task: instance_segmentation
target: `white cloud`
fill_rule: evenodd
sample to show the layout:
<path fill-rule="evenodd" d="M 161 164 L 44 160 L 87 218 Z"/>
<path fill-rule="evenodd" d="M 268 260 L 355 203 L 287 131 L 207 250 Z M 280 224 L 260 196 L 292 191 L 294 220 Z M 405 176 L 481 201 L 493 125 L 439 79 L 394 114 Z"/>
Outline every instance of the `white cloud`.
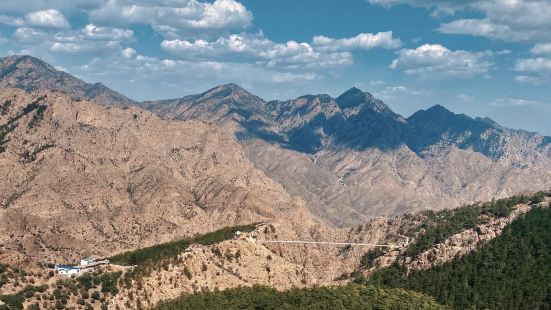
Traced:
<path fill-rule="evenodd" d="M 542 77 L 523 75 L 518 75 L 520 76 L 515 76 L 514 80 L 519 83 L 524 84 L 541 85 L 545 81 Z"/>
<path fill-rule="evenodd" d="M 120 46 L 118 42 L 110 41 L 105 42 L 101 44 L 96 42 L 84 41 L 79 41 L 75 42 L 54 42 L 51 46 L 50 50 L 54 52 L 58 52 L 72 54 L 92 53 L 99 52 L 104 52 L 107 50 L 111 50 L 118 49 Z"/>
<path fill-rule="evenodd" d="M 50 50 L 53 52 L 74 54 L 91 53 L 103 53 L 115 50 L 121 50 L 122 48 L 121 43 L 133 40 L 133 30 L 107 27 L 99 27 L 92 24 L 88 24 L 83 28 L 78 31 L 72 31 L 62 32 L 55 34 Z"/>
<path fill-rule="evenodd" d="M 385 92 L 394 93 L 398 93 L 396 92 L 402 93 L 400 92 L 405 92 L 409 89 L 407 87 L 400 85 L 398 86 L 389 86 L 384 89 Z"/>
<path fill-rule="evenodd" d="M 496 98 L 491 104 L 491 106 L 498 107 L 521 107 L 539 105 L 540 103 L 536 101 L 523 99 L 513 98 Z"/>
<path fill-rule="evenodd" d="M 58 29 L 69 28 L 70 26 L 69 22 L 65 18 L 59 11 L 52 9 L 46 10 L 31 12 L 25 15 L 26 24 L 33 27 L 58 28 Z"/>
<path fill-rule="evenodd" d="M 391 30 L 386 32 L 380 32 L 375 34 L 371 33 L 361 33 L 354 37 L 348 38 L 336 39 L 323 36 L 314 36 L 312 44 L 324 50 L 337 51 L 366 50 L 377 48 L 394 49 L 402 46 L 401 40 L 397 38 L 393 38 L 393 34 Z"/>
<path fill-rule="evenodd" d="M 92 21 L 115 24 L 148 24 L 158 31 L 168 36 L 175 36 L 192 32 L 214 30 L 242 29 L 248 27 L 252 21 L 252 13 L 242 4 L 234 0 L 217 0 L 212 3 L 193 0 L 171 1 L 148 1 L 110 0 L 99 8 L 91 11 L 90 16 Z"/>
<path fill-rule="evenodd" d="M 499 24 L 494 22 L 489 18 L 485 18 L 483 19 L 460 19 L 441 25 L 438 29 L 441 33 L 452 34 L 459 34 L 486 37 L 492 39 L 497 39 L 509 42 L 517 42 L 536 41 L 540 39 L 549 37 L 548 33 L 542 33 L 540 29 L 515 29 L 506 24 Z"/>
<path fill-rule="evenodd" d="M 446 76 L 469 76 L 485 74 L 492 68 L 493 64 L 486 59 L 492 54 L 489 52 L 472 52 L 460 50 L 452 51 L 441 45 L 437 44 L 426 44 L 413 49 L 403 49 L 398 52 L 398 58 L 391 63 L 390 68 L 403 70 L 408 74 L 436 74 Z"/>
<path fill-rule="evenodd" d="M 21 27 L 25 25 L 25 23 L 24 19 L 17 17 L 10 16 L 4 15 L 0 15 L 0 24 L 4 24 L 10 26 L 17 27 Z"/>
<path fill-rule="evenodd" d="M 272 67 L 326 67 L 352 64 L 352 56 L 349 52 L 326 51 L 320 50 L 308 43 L 301 43 L 294 41 L 290 41 L 283 43 L 276 43 L 266 38 L 261 34 L 256 35 L 242 34 L 234 34 L 227 37 L 223 37 L 211 42 L 203 40 L 190 41 L 177 39 L 171 40 L 164 40 L 161 44 L 162 49 L 179 57 L 184 59 L 221 60 L 256 63 Z"/>
<path fill-rule="evenodd" d="M 33 43 L 42 42 L 45 37 L 46 39 L 47 35 L 45 32 L 41 31 L 32 28 L 28 28 L 22 27 L 24 28 L 17 28 L 15 32 L 14 33 L 14 37 L 21 43 Z"/>
<path fill-rule="evenodd" d="M 541 55 L 542 54 L 551 54 L 551 43 L 538 43 L 540 44 L 536 44 L 531 50 L 532 53 L 535 54 Z"/>
<path fill-rule="evenodd" d="M 289 41 L 282 43 L 276 43 L 264 37 L 262 33 L 256 34 L 234 34 L 211 41 L 201 39 L 191 40 L 174 39 L 170 40 L 163 40 L 161 44 L 162 49 L 180 58 L 186 59 L 249 62 L 274 67 L 298 68 L 309 67 L 327 67 L 347 65 L 354 63 L 350 51 L 358 49 L 391 48 L 401 45 L 400 40 L 392 37 L 392 32 L 372 34 L 363 33 L 353 38 L 334 39 L 320 36 L 314 37 L 312 43 Z"/>
<path fill-rule="evenodd" d="M 33 11 L 44 10 L 55 8 L 60 11 L 65 12 L 81 9 L 89 9 L 96 8 L 105 3 L 107 0 L 19 0 L 15 1 L 5 0 L 0 2 L 0 11 L 4 12 L 21 13 L 25 13 Z"/>
<path fill-rule="evenodd" d="M 432 16 L 437 17 L 444 15 L 453 15 L 456 11 L 464 9 L 466 6 L 482 2 L 481 0 L 366 0 L 370 3 L 380 5 L 385 7 L 389 7 L 402 4 L 407 4 L 415 7 L 419 7 L 426 8 L 432 10 Z"/>
<path fill-rule="evenodd" d="M 542 73 L 547 72 L 551 73 L 551 59 L 540 57 L 533 58 L 521 59 L 517 60 L 516 64 L 515 69 L 520 72 L 540 72 Z"/>
<path fill-rule="evenodd" d="M 406 86 L 402 85 L 390 85 L 392 86 L 387 86 L 383 88 L 373 91 L 374 96 L 383 100 L 390 101 L 394 101 L 400 98 L 411 98 L 414 96 L 423 96 L 429 94 L 430 92 L 426 90 L 422 89 L 411 89 Z"/>
<path fill-rule="evenodd" d="M 211 86 L 232 82 L 247 88 L 254 88 L 257 93 L 262 94 L 262 92 L 272 93 L 279 88 L 289 90 L 298 85 L 307 84 L 326 78 L 320 73 L 306 70 L 299 72 L 288 71 L 249 63 L 244 63 L 171 59 L 144 56 L 134 52 L 132 57 L 126 57 L 121 53 L 103 57 L 98 57 L 84 65 L 74 69 L 74 73 L 87 80 L 94 81 L 101 81 L 120 90 L 131 89 L 133 98 L 145 99 L 179 97 L 187 94 L 200 92 Z"/>
<path fill-rule="evenodd" d="M 298 81 L 310 81 L 318 79 L 322 78 L 321 77 L 321 76 L 315 73 L 297 73 L 287 72 L 283 72 L 281 73 L 276 73 L 272 75 L 272 80 L 277 83 L 295 82 Z"/>
<path fill-rule="evenodd" d="M 479 36 L 511 42 L 541 42 L 551 40 L 551 34 L 549 30 L 551 26 L 551 1 L 545 0 L 367 0 L 373 4 L 379 4 L 385 6 L 391 6 L 401 4 L 407 4 L 417 7 L 422 7 L 432 10 L 434 16 L 440 16 L 444 14 L 454 14 L 462 9 L 481 13 L 484 17 L 477 19 L 459 19 L 441 25 L 438 30 L 445 33 Z"/>
<path fill-rule="evenodd" d="M 86 39 L 104 41 L 124 41 L 132 39 L 133 35 L 133 31 L 128 29 L 113 28 L 107 27 L 99 27 L 93 24 L 87 24 L 82 30 L 83 35 Z"/>
<path fill-rule="evenodd" d="M 461 93 L 457 97 L 460 101 L 465 102 L 470 102 L 474 99 L 473 96 L 469 96 L 469 95 Z"/>
<path fill-rule="evenodd" d="M 136 50 L 132 48 L 128 47 L 121 51 L 121 55 L 125 58 L 129 59 L 134 57 L 136 54 Z"/>
<path fill-rule="evenodd" d="M 114 51 L 118 51 L 122 50 L 122 44 L 133 40 L 133 30 L 108 27 L 101 27 L 91 24 L 89 24 L 78 30 L 62 29 L 23 27 L 17 28 L 13 35 L 22 49 L 29 53 L 36 55 L 44 55 L 45 51 L 56 53 L 87 54 L 104 54 Z"/>

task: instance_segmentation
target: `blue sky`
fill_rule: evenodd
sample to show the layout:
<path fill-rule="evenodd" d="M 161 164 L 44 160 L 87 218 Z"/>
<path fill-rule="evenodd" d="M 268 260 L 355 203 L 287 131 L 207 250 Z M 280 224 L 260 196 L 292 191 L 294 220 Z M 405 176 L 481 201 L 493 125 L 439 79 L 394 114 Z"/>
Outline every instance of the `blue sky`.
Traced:
<path fill-rule="evenodd" d="M 90 82 L 100 82 L 130 97 L 139 100 L 173 98 L 200 92 L 219 84 L 233 82 L 266 99 L 287 99 L 310 93 L 326 93 L 336 96 L 353 86 L 369 91 L 386 102 L 397 112 L 407 116 L 419 109 L 440 103 L 455 112 L 476 116 L 489 116 L 503 125 L 551 134 L 551 1 L 543 0 L 267 0 L 134 0 L 5 0 L 0 3 L 0 55 L 29 54 L 42 58 L 58 68 Z"/>

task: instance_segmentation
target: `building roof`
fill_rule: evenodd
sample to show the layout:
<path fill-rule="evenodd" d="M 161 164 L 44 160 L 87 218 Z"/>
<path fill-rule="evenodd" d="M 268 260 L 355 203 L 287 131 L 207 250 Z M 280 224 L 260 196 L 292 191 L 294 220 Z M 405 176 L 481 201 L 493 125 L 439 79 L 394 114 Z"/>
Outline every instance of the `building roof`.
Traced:
<path fill-rule="evenodd" d="M 60 269 L 80 269 L 76 266 L 64 265 L 55 265 L 55 268 Z"/>

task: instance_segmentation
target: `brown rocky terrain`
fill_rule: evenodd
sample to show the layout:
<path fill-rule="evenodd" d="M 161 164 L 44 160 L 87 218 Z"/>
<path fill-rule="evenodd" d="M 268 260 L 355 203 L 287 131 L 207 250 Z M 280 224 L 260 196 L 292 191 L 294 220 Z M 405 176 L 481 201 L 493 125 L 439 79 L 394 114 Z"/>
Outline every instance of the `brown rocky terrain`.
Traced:
<path fill-rule="evenodd" d="M 522 203 L 515 206 L 510 214 L 504 217 L 484 216 L 484 221 L 473 229 L 466 229 L 450 236 L 440 243 L 435 244 L 418 255 L 411 257 L 405 255 L 408 246 L 416 241 L 416 235 L 409 237 L 401 234 L 424 223 L 426 219 L 416 214 L 392 219 L 379 218 L 371 220 L 357 227 L 345 229 L 328 229 L 321 227 L 311 227 L 307 233 L 302 232 L 296 233 L 284 223 L 265 224 L 258 226 L 255 231 L 211 246 L 194 245 L 179 255 L 177 260 L 172 262 L 166 267 L 157 269 L 146 276 L 135 279 L 132 286 L 116 296 L 111 302 L 112 307 L 134 307 L 138 302 L 144 306 L 151 306 L 163 300 L 173 299 L 183 294 L 189 294 L 206 290 L 221 290 L 238 286 L 267 285 L 283 290 L 298 287 L 307 287 L 325 285 L 339 285 L 349 282 L 351 274 L 356 272 L 368 275 L 376 269 L 392 265 L 397 261 L 410 269 L 426 269 L 452 260 L 473 250 L 498 236 L 504 227 L 531 208 L 528 204 Z M 265 240 L 298 240 L 301 238 L 305 241 L 326 241 L 393 245 L 393 248 L 383 250 L 381 255 L 373 259 L 370 266 L 362 266 L 362 261 L 365 254 L 376 249 L 371 246 L 349 246 L 306 244 L 264 243 Z M 551 200 L 548 196 L 538 206 L 546 208 Z"/>
<path fill-rule="evenodd" d="M 103 107 L 87 101 L 76 102 L 64 94 L 41 91 L 30 94 L 14 89 L 2 89 L 0 93 L 0 179 L 0 245 L 42 260 L 71 259 L 90 254 L 103 255 L 115 251 L 140 247 L 209 231 L 225 226 L 275 219 L 297 219 L 306 224 L 315 222 L 299 199 L 294 199 L 278 184 L 267 177 L 250 163 L 232 137 L 218 127 L 197 121 L 181 122 L 164 121 L 151 113 L 137 108 L 124 109 Z"/>
<path fill-rule="evenodd" d="M 88 99 L 104 105 L 126 106 L 134 104 L 150 110 L 166 119 L 191 120 L 196 119 L 217 125 L 236 137 L 249 160 L 268 177 L 282 186 L 286 192 L 303 200 L 312 213 L 340 227 L 353 226 L 374 216 L 397 215 L 418 210 L 451 208 L 470 203 L 504 197 L 523 192 L 547 189 L 551 181 L 551 139 L 540 134 L 505 128 L 487 118 L 471 118 L 462 114 L 455 114 L 438 105 L 405 118 L 393 112 L 389 107 L 369 93 L 353 88 L 336 98 L 324 94 L 302 96 L 293 100 L 267 102 L 234 84 L 221 85 L 197 95 L 190 95 L 183 98 L 137 103 L 101 85 L 89 84 L 57 70 L 38 59 L 28 56 L 10 56 L 0 60 L 0 86 L 16 87 L 29 91 L 45 89 L 65 92 L 75 100 Z"/>
<path fill-rule="evenodd" d="M 23 89 L 28 92 L 39 90 L 59 91 L 68 94 L 73 100 L 90 100 L 104 105 L 117 106 L 128 106 L 134 104 L 134 101 L 108 88 L 104 85 L 100 83 L 90 84 L 64 72 L 56 70 L 55 68 L 41 60 L 30 56 L 26 56 L 12 55 L 14 56 L 0 57 L 0 87 L 5 88 L 10 87 Z"/>
<path fill-rule="evenodd" d="M 9 263 L 7 280 L 0 295 L 18 293 L 30 295 L 25 305 L 41 301 L 44 307 L 59 306 L 48 296 L 62 293 L 67 307 L 99 309 L 106 306 L 116 309 L 148 307 L 184 293 L 263 284 L 283 289 L 348 283 L 353 275 L 366 274 L 397 262 L 410 269 L 426 269 L 467 253 L 499 235 L 507 224 L 533 207 L 529 202 L 518 203 L 507 215 L 477 214 L 481 221 L 460 230 L 408 257 L 408 250 L 434 223 L 434 214 L 415 212 L 426 209 L 443 209 L 548 188 L 551 180 L 551 139 L 540 134 L 503 128 L 489 120 L 457 115 L 439 106 L 417 113 L 406 119 L 390 110 L 383 102 L 355 88 L 335 99 L 327 95 L 308 95 L 293 100 L 266 102 L 233 84 L 219 86 L 206 92 L 179 99 L 142 103 L 143 110 L 110 90 L 86 91 L 91 86 L 30 57 L 2 58 L 0 85 L 20 88 L 0 88 L 0 208 L 0 263 Z M 94 287 L 83 289 L 79 279 L 59 278 L 37 262 L 70 262 L 87 255 L 99 257 L 196 235 L 224 227 L 261 222 L 255 231 L 212 245 L 193 245 L 178 255 L 175 260 L 137 278 L 127 277 L 132 267 L 111 266 L 94 274 Z M 273 243 L 280 240 L 349 243 L 357 245 Z M 43 292 L 26 293 L 25 285 L 47 285 Z M 99 295 L 82 303 L 81 296 L 94 292 Z M 544 208 L 549 202 L 548 196 L 539 205 Z"/>
<path fill-rule="evenodd" d="M 401 214 L 426 209 L 452 208 L 465 204 L 510 196 L 514 194 L 548 188 L 551 181 L 551 138 L 535 133 L 504 128 L 489 119 L 475 118 L 453 113 L 440 106 L 420 111 L 406 119 L 390 110 L 383 102 L 355 87 L 335 99 L 328 95 L 309 95 L 286 101 L 265 102 L 236 85 L 229 84 L 216 87 L 201 94 L 172 100 L 145 102 L 140 105 L 168 119 L 199 119 L 222 126 L 237 137 L 250 160 L 270 177 L 280 183 L 291 194 L 303 199 L 313 213 L 339 226 L 355 225 L 373 216 Z"/>

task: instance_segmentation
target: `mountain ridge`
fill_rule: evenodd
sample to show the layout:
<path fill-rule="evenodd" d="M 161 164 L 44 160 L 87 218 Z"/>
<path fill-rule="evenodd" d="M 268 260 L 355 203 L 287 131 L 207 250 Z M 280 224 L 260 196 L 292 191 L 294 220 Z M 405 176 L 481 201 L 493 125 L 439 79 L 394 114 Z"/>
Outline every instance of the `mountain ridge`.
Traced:
<path fill-rule="evenodd" d="M 0 58 L 0 87 L 11 87 L 23 89 L 28 92 L 42 89 L 54 91 L 61 91 L 67 93 L 72 99 L 79 100 L 88 99 L 104 105 L 119 106 L 129 106 L 137 103 L 133 100 L 128 98 L 123 95 L 112 90 L 101 83 L 87 83 L 67 73 L 58 70 L 40 59 L 27 55 L 13 55 Z"/>
<path fill-rule="evenodd" d="M 282 186 L 291 195 L 303 199 L 312 213 L 339 226 L 352 225 L 374 216 L 400 214 L 428 208 L 440 209 L 547 188 L 551 180 L 551 138 L 537 133 L 506 128 L 487 118 L 476 118 L 454 113 L 439 105 L 419 111 L 407 118 L 393 112 L 386 104 L 369 93 L 354 87 L 335 98 L 326 94 L 306 95 L 294 99 L 265 101 L 234 83 L 217 86 L 199 94 L 172 99 L 131 103 L 168 120 L 198 120 L 209 123 L 234 136 L 253 165 Z M 84 93 L 83 83 L 69 85 L 77 93 Z M 52 83 L 41 83 L 36 87 L 51 88 Z M 32 74 L 28 81 L 24 80 L 28 84 L 35 80 Z"/>

